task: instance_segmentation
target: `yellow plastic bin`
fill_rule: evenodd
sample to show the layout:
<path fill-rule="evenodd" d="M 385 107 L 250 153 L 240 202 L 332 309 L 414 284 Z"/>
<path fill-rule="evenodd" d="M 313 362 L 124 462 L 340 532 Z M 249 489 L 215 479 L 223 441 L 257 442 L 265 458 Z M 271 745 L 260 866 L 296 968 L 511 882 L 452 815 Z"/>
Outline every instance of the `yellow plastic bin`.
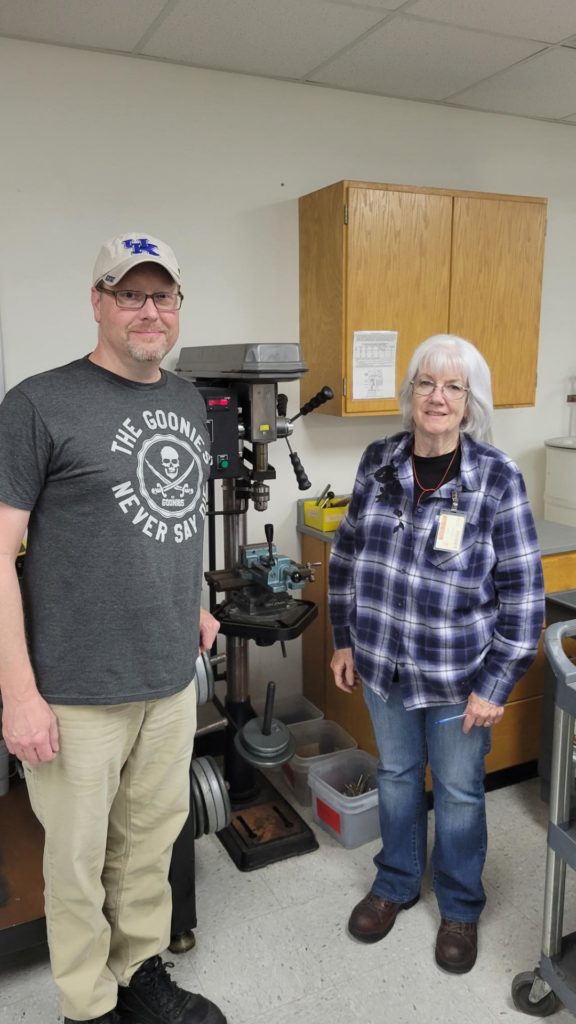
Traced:
<path fill-rule="evenodd" d="M 349 496 L 339 496 L 334 498 L 330 504 L 323 508 L 316 504 L 316 500 L 309 500 L 305 501 L 303 506 L 304 524 L 323 532 L 332 532 L 336 530 L 346 511 L 348 506 Z M 333 504 L 337 502 L 346 502 L 346 504 Z"/>

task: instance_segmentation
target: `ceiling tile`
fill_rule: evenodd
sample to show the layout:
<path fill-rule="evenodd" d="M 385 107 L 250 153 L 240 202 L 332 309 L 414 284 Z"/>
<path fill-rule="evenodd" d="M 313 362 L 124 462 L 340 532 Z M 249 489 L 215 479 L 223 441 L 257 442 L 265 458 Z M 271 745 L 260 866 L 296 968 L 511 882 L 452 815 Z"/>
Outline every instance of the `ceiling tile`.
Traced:
<path fill-rule="evenodd" d="M 407 0 L 327 0 L 332 4 L 340 6 L 361 7 L 368 9 L 384 9 L 384 12 L 389 11 L 394 11 L 406 4 Z"/>
<path fill-rule="evenodd" d="M 399 15 L 311 76 L 310 80 L 338 87 L 415 99 L 439 100 L 536 52 L 541 44 L 503 37 L 489 37 L 481 33 L 444 26 Z"/>
<path fill-rule="evenodd" d="M 558 42 L 576 33 L 576 0 L 417 0 L 409 9 L 410 13 L 453 25 L 548 42 Z"/>
<path fill-rule="evenodd" d="M 186 0 L 186 4 L 177 6 L 147 41 L 141 52 L 194 65 L 277 77 L 300 78 L 384 18 L 386 11 L 344 6 L 320 0 L 264 0 Z"/>
<path fill-rule="evenodd" d="M 486 110 L 537 117 L 561 118 L 568 117 L 576 110 L 576 51 L 564 48 L 547 50 L 531 60 L 513 67 L 491 79 L 450 97 L 449 101 Z"/>
<path fill-rule="evenodd" d="M 130 51 L 136 44 L 153 21 L 167 4 L 165 0 L 108 0 L 52 0 L 48 3 L 44 0 L 0 0 L 0 35 L 65 45 L 125 51 Z"/>

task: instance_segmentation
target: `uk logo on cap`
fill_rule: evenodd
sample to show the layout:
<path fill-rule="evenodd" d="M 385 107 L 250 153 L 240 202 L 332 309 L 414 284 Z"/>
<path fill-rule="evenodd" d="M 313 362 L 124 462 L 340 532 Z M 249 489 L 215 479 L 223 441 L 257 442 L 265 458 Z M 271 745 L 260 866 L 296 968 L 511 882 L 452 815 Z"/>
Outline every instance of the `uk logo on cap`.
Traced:
<path fill-rule="evenodd" d="M 114 283 L 120 279 L 135 266 L 149 261 L 161 265 L 167 271 L 176 283 L 180 285 L 180 272 L 177 260 L 171 248 L 156 237 L 137 232 L 127 232 L 108 241 L 101 247 L 94 267 L 92 280 L 94 285 L 104 280 L 108 283 Z"/>
<path fill-rule="evenodd" d="M 138 255 L 144 252 L 154 256 L 160 256 L 157 246 L 146 237 L 135 239 L 125 239 L 122 243 L 125 248 L 131 251 L 133 255 Z"/>

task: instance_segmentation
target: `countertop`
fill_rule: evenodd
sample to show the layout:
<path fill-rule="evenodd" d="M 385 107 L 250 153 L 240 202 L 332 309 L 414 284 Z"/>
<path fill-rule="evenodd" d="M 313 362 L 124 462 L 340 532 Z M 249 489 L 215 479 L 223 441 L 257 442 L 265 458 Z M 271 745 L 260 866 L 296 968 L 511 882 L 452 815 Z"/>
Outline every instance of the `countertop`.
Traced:
<path fill-rule="evenodd" d="M 536 519 L 535 522 L 542 556 L 576 551 L 576 528 L 543 519 Z M 297 531 L 314 537 L 330 544 L 335 532 L 323 532 L 305 525 L 303 521 L 303 500 L 298 500 L 297 505 Z"/>

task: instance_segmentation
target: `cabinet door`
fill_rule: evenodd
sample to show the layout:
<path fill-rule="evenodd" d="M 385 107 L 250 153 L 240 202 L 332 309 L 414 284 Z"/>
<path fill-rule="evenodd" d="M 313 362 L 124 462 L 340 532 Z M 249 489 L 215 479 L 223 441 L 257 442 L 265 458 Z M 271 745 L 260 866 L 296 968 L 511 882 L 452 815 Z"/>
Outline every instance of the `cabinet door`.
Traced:
<path fill-rule="evenodd" d="M 534 404 L 535 399 L 546 208 L 544 201 L 523 201 L 455 196 L 454 201 L 453 257 L 450 301 L 450 332 L 467 338 L 479 348 L 491 367 L 495 406 L 518 406 Z"/>
<path fill-rule="evenodd" d="M 353 336 L 356 331 L 397 331 L 398 340 L 394 391 L 396 395 L 413 351 L 421 341 L 433 334 L 446 331 L 448 324 L 452 201 L 452 196 L 351 186 L 348 190 L 348 212 L 345 307 L 346 371 L 345 414 L 395 413 L 398 409 L 397 398 L 368 400 L 353 398 Z"/>
<path fill-rule="evenodd" d="M 301 403 L 306 402 L 325 385 L 332 388 L 335 398 L 317 410 L 320 414 L 341 416 L 344 412 L 342 391 L 344 374 L 343 353 L 344 259 L 345 204 L 344 183 L 340 182 L 300 198 L 299 205 L 300 336 L 300 340 L 308 371 L 301 381 Z"/>
<path fill-rule="evenodd" d="M 317 603 L 318 615 L 303 633 L 302 640 L 303 684 L 303 695 L 325 713 L 326 707 L 326 684 L 327 668 L 331 655 L 331 632 L 327 609 L 327 594 L 328 590 L 327 567 L 331 545 L 304 533 L 302 537 L 302 561 L 315 564 L 315 578 L 313 582 L 307 582 L 303 592 L 303 598 Z"/>
<path fill-rule="evenodd" d="M 536 760 L 539 754 L 542 711 L 542 696 L 537 696 L 529 699 L 516 701 L 507 705 L 503 718 L 492 730 L 492 749 L 485 759 L 485 773 L 495 772 Z"/>
<path fill-rule="evenodd" d="M 551 555 L 545 555 L 542 559 L 545 593 L 548 594 L 573 588 L 576 584 L 576 552 L 567 552 Z"/>

